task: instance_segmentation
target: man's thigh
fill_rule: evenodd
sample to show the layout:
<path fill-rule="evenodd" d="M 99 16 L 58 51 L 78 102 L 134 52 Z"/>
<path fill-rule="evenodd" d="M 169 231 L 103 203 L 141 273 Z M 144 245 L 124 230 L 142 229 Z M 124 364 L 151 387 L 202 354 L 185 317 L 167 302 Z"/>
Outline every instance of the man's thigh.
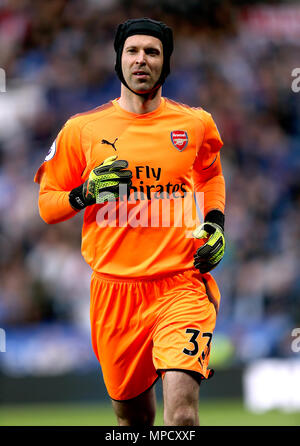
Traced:
<path fill-rule="evenodd" d="M 120 402 L 133 399 L 149 389 L 158 378 L 152 359 L 152 344 L 151 321 L 144 316 L 147 309 L 146 305 L 143 301 L 143 295 L 155 295 L 152 290 L 147 284 L 140 284 L 133 281 L 127 283 L 126 281 L 100 280 L 94 274 L 91 285 L 91 335 L 93 348 L 100 363 L 105 384 L 110 398 Z"/>
<path fill-rule="evenodd" d="M 208 367 L 210 355 L 210 348 L 216 321 L 216 310 L 214 305 L 208 297 L 205 284 L 199 274 L 188 271 L 179 278 L 177 285 L 169 289 L 161 299 L 163 304 L 160 312 L 153 339 L 153 360 L 156 370 L 162 373 L 168 370 L 184 370 L 193 372 L 200 378 L 209 378 L 212 374 Z"/>

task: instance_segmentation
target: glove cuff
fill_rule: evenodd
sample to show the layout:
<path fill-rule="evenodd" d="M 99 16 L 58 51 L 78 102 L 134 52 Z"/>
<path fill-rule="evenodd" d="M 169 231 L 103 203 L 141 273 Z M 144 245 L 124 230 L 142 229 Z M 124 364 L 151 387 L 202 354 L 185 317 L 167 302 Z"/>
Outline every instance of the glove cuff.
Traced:
<path fill-rule="evenodd" d="M 83 184 L 73 189 L 69 194 L 69 201 L 72 208 L 78 211 L 79 211 L 85 208 L 86 206 L 85 201 L 83 195 Z"/>
<path fill-rule="evenodd" d="M 223 232 L 224 232 L 225 215 L 220 211 L 218 210 L 211 210 L 213 211 L 209 211 L 205 217 L 204 222 L 216 223 L 218 225 L 222 228 Z"/>

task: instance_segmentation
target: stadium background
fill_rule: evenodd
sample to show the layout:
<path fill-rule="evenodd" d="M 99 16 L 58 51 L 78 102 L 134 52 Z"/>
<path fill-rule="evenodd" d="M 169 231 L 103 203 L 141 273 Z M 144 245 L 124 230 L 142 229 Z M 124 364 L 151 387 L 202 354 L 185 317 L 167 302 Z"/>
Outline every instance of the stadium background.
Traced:
<path fill-rule="evenodd" d="M 89 314 L 89 282 L 91 273 L 80 255 L 81 215 L 59 225 L 48 226 L 39 218 L 37 205 L 38 186 L 33 183 L 34 173 L 45 157 L 56 135 L 69 116 L 97 106 L 119 96 L 120 86 L 113 69 L 115 56 L 112 44 L 116 25 L 128 18 L 147 16 L 167 22 L 174 29 L 175 45 L 171 74 L 162 90 L 165 96 L 193 106 L 200 106 L 212 113 L 225 143 L 222 152 L 223 167 L 227 185 L 226 229 L 227 249 L 225 257 L 214 273 L 222 292 L 222 301 L 214 338 L 211 364 L 216 370 L 216 376 L 201 389 L 202 424 L 300 424 L 299 386 L 287 388 L 298 372 L 300 352 L 292 348 L 293 330 L 300 326 L 299 236 L 300 232 L 300 93 L 292 90 L 292 71 L 300 65 L 300 2 L 263 2 L 147 0 L 133 1 L 120 0 L 54 1 L 0 0 L 0 66 L 6 73 L 6 91 L 0 94 L 0 326 L 6 335 L 0 354 L 0 424 L 111 424 L 115 422 L 99 369 L 90 347 Z M 251 368 L 265 364 L 269 371 L 262 381 L 254 381 L 258 385 L 272 383 L 273 396 L 282 391 L 279 399 L 263 396 L 261 408 L 247 386 L 245 377 Z M 158 397 L 160 401 L 161 390 L 158 384 Z"/>

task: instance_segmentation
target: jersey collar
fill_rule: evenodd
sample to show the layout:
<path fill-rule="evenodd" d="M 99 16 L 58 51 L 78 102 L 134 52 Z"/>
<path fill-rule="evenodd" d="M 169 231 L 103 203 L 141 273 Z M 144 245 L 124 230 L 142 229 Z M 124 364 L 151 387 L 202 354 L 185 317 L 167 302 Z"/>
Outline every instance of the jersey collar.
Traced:
<path fill-rule="evenodd" d="M 112 100 L 112 103 L 115 108 L 119 114 L 123 115 L 125 117 L 133 119 L 140 119 L 142 120 L 150 118 L 157 116 L 164 110 L 166 103 L 165 98 L 161 96 L 161 101 L 159 107 L 151 112 L 142 114 L 138 114 L 124 110 L 125 109 L 121 108 L 117 101 L 118 101 L 119 98 Z"/>

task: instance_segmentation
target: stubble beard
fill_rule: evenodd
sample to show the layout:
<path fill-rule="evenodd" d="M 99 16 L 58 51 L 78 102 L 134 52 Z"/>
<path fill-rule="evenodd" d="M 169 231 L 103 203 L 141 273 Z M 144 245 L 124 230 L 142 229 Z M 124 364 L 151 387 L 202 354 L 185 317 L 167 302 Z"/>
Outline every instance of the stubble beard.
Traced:
<path fill-rule="evenodd" d="M 157 81 L 153 81 L 152 78 L 150 79 L 144 80 L 132 79 L 131 78 L 129 82 L 127 82 L 130 88 L 135 91 L 139 93 L 150 93 L 153 89 L 156 84 Z"/>

